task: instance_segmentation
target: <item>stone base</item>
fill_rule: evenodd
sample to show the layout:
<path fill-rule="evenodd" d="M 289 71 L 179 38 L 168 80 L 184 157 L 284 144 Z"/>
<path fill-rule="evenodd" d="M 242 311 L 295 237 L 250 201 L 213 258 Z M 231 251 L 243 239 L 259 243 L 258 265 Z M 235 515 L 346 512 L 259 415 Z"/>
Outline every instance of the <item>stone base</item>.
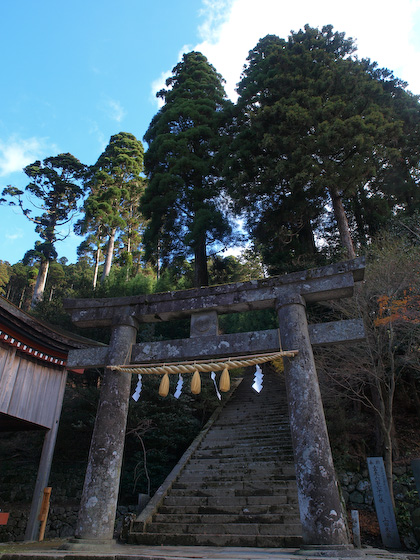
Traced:
<path fill-rule="evenodd" d="M 114 539 L 93 539 L 75 538 L 71 538 L 60 546 L 59 550 L 79 551 L 84 552 L 103 550 L 109 550 L 115 547 L 117 541 Z"/>
<path fill-rule="evenodd" d="M 344 544 L 342 545 L 302 545 L 299 550 L 295 552 L 296 555 L 321 558 L 319 557 L 332 558 L 330 557 L 347 558 L 362 557 L 366 554 L 360 549 L 354 548 L 353 544 Z"/>

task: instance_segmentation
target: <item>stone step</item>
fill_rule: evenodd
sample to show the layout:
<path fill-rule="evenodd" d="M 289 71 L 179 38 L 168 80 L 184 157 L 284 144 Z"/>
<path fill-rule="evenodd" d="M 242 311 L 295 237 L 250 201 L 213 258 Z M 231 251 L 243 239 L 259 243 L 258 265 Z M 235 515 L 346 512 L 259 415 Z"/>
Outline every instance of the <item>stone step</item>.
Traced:
<path fill-rule="evenodd" d="M 240 524 L 247 523 L 256 524 L 299 525 L 300 521 L 299 517 L 295 512 L 289 515 L 279 514 L 252 514 L 248 513 L 236 514 L 206 514 L 202 513 L 198 514 L 179 514 L 181 513 L 167 514 L 159 513 L 153 516 L 152 523 L 177 523 L 185 525 L 194 524 L 210 525 L 215 524 Z"/>
<path fill-rule="evenodd" d="M 298 503 L 297 492 L 289 492 L 276 495 L 255 495 L 245 496 L 241 495 L 231 496 L 204 496 L 190 495 L 179 490 L 177 493 L 167 495 L 162 502 L 164 506 L 174 506 L 188 507 L 192 506 L 203 507 L 229 507 L 246 508 L 250 506 L 261 506 L 268 507 L 272 505 L 277 506 L 284 504 L 293 505 Z"/>
<path fill-rule="evenodd" d="M 260 395 L 251 390 L 249 380 L 241 383 L 223 409 L 218 419 L 214 423 L 170 487 L 159 507 L 147 521 L 134 522 L 130 539 L 137 544 L 256 547 L 297 547 L 302 543 L 295 472 L 285 389 L 279 376 L 267 381 Z"/>
<path fill-rule="evenodd" d="M 201 451 L 196 453 L 189 463 L 200 464 L 204 467 L 217 461 L 227 463 L 227 462 L 240 464 L 253 462 L 260 464 L 266 462 L 275 462 L 279 464 L 293 464 L 292 451 L 291 449 L 286 452 L 284 449 L 276 449 L 269 451 L 252 454 L 250 450 L 241 452 L 236 450 L 229 451 L 227 448 L 226 450 L 214 451 Z"/>
<path fill-rule="evenodd" d="M 238 457 L 252 457 L 277 456 L 284 454 L 286 450 L 289 454 L 292 450 L 292 446 L 291 441 L 287 441 L 281 442 L 277 441 L 270 444 L 258 444 L 258 440 L 254 440 L 253 444 L 240 444 L 236 445 L 231 443 L 226 443 L 215 445 L 208 445 L 205 441 L 202 446 L 198 448 L 192 460 L 203 457 L 214 458 L 219 456 Z"/>
<path fill-rule="evenodd" d="M 241 439 L 235 437 L 231 438 L 212 439 L 205 439 L 197 450 L 198 452 L 206 450 L 210 451 L 217 450 L 226 450 L 231 449 L 238 453 L 255 449 L 258 453 L 258 448 L 275 448 L 273 449 L 283 448 L 292 449 L 292 443 L 290 435 L 282 436 L 272 433 L 271 433 L 270 437 L 252 437 Z"/>
<path fill-rule="evenodd" d="M 222 491 L 217 487 L 202 487 L 190 485 L 185 485 L 187 488 L 173 488 L 170 495 L 177 499 L 182 497 L 187 498 L 201 497 L 212 498 L 228 498 L 232 500 L 238 497 L 265 497 L 263 498 L 285 496 L 286 498 L 297 495 L 296 486 L 291 484 L 289 488 L 281 487 L 257 487 L 251 488 L 247 487 L 241 488 L 233 488 L 226 485 Z"/>
<path fill-rule="evenodd" d="M 212 437 L 206 437 L 201 443 L 200 448 L 207 447 L 213 448 L 216 447 L 224 448 L 231 447 L 237 447 L 256 446 L 257 448 L 265 446 L 265 447 L 291 445 L 291 438 L 290 433 L 273 430 L 266 434 L 250 433 L 238 434 L 234 432 L 220 432 L 220 434 L 213 434 Z"/>
<path fill-rule="evenodd" d="M 281 425 L 274 422 L 269 425 L 263 426 L 260 425 L 250 426 L 246 423 L 239 426 L 222 426 L 214 425 L 212 431 L 207 435 L 207 439 L 217 438 L 218 437 L 222 438 L 226 434 L 234 434 L 238 437 L 245 438 L 250 436 L 254 437 L 267 436 L 271 436 L 275 433 L 283 433 L 285 434 L 290 433 L 290 429 L 286 423 Z"/>
<path fill-rule="evenodd" d="M 301 533 L 301 524 L 254 523 L 231 523 L 227 524 L 221 523 L 214 523 L 209 525 L 205 525 L 201 523 L 192 523 L 188 524 L 178 523 L 157 523 L 153 522 L 147 524 L 146 529 L 147 533 L 164 533 L 187 534 L 213 534 L 222 535 L 226 534 L 231 535 L 282 535 L 299 536 Z"/>
<path fill-rule="evenodd" d="M 238 443 L 236 446 L 230 443 L 226 444 L 209 445 L 205 443 L 199 448 L 198 448 L 191 461 L 202 458 L 213 459 L 219 457 L 225 457 L 237 458 L 246 457 L 244 458 L 254 457 L 260 461 L 265 456 L 274 454 L 277 457 L 289 456 L 293 452 L 292 443 L 289 441 L 283 443 L 276 441 L 260 444 L 255 439 L 245 443 Z"/>
<path fill-rule="evenodd" d="M 193 483 L 195 488 L 201 488 L 205 490 L 216 486 L 229 487 L 236 487 L 237 482 L 248 483 L 252 480 L 261 483 L 260 487 L 267 487 L 272 488 L 276 486 L 280 483 L 291 481 L 296 486 L 295 476 L 277 475 L 275 474 L 263 476 L 250 473 L 251 474 L 216 473 L 213 475 L 188 475 L 182 476 L 178 479 L 176 488 L 184 487 L 189 488 Z"/>
<path fill-rule="evenodd" d="M 262 504 L 246 505 L 238 507 L 236 499 L 234 504 L 214 506 L 196 505 L 189 504 L 182 506 L 179 504 L 173 506 L 167 505 L 160 506 L 159 513 L 171 515 L 175 514 L 180 515 L 193 515 L 197 514 L 208 515 L 212 514 L 217 515 L 222 514 L 233 515 L 237 514 L 256 515 L 280 514 L 287 515 L 297 515 L 296 503 L 289 504 L 285 503 L 269 504 Z"/>
<path fill-rule="evenodd" d="M 246 414 L 245 411 L 238 411 L 230 417 L 225 415 L 214 423 L 214 428 L 218 430 L 226 429 L 229 430 L 238 430 L 240 431 L 247 430 L 255 432 L 259 429 L 267 431 L 271 425 L 272 426 L 283 428 L 288 426 L 289 419 L 287 413 L 283 414 L 278 412 L 270 417 L 259 415 L 255 413 Z"/>
<path fill-rule="evenodd" d="M 298 548 L 302 543 L 302 538 L 298 536 L 280 535 L 273 536 L 269 535 L 223 535 L 199 534 L 193 535 L 189 534 L 159 533 L 131 533 L 129 540 L 130 544 L 174 546 L 204 546 L 227 547 L 250 547 L 273 548 Z"/>
<path fill-rule="evenodd" d="M 225 413 L 217 419 L 213 425 L 214 429 L 225 429 L 242 430 L 246 429 L 254 431 L 258 429 L 263 429 L 267 430 L 270 425 L 282 427 L 287 425 L 289 421 L 288 411 L 277 411 L 269 416 L 260 411 L 255 411 L 249 408 L 250 407 L 241 409 L 237 409 L 231 414 Z M 267 406 L 266 402 L 263 407 Z"/>
<path fill-rule="evenodd" d="M 294 464 L 290 461 L 284 461 L 277 457 L 263 460 L 263 457 L 252 457 L 250 456 L 243 460 L 236 457 L 223 456 L 221 457 L 200 457 L 200 459 L 191 459 L 187 464 L 185 470 L 202 472 L 227 470 L 225 471 L 253 471 L 257 470 L 261 472 L 268 471 L 274 471 L 279 474 L 281 473 L 288 474 L 295 474 Z"/>
<path fill-rule="evenodd" d="M 222 422 L 224 418 L 230 418 L 232 417 L 235 422 L 238 422 L 237 412 L 242 412 L 245 417 L 250 418 L 257 417 L 262 419 L 280 415 L 286 415 L 288 412 L 287 400 L 277 395 L 273 395 L 271 399 L 262 399 L 254 400 L 246 399 L 243 395 L 241 398 L 238 394 L 238 399 L 230 401 L 227 407 L 225 407 L 224 413 L 222 418 L 217 420 Z M 268 403 L 269 407 L 265 407 Z"/>
<path fill-rule="evenodd" d="M 295 480 L 290 478 L 285 480 L 277 480 L 271 485 L 268 481 L 252 480 L 249 479 L 233 481 L 210 480 L 205 482 L 204 485 L 201 480 L 196 482 L 187 480 L 183 481 L 175 481 L 172 486 L 172 490 L 189 490 L 193 492 L 203 489 L 207 491 L 216 491 L 220 494 L 227 492 L 245 491 L 250 492 L 251 496 L 256 491 L 260 492 L 262 491 L 269 496 L 274 489 L 278 492 L 282 492 L 283 490 L 296 489 L 296 484 Z"/>
<path fill-rule="evenodd" d="M 246 463 L 236 468 L 232 465 L 226 464 L 220 464 L 201 468 L 198 466 L 187 467 L 176 480 L 179 482 L 185 482 L 189 480 L 193 482 L 216 480 L 236 481 L 239 480 L 257 480 L 261 481 L 266 480 L 268 484 L 272 481 L 279 480 L 291 480 L 296 478 L 294 470 L 290 469 L 283 469 L 279 466 L 275 467 L 263 466 L 259 469 L 254 466 L 249 466 Z"/>

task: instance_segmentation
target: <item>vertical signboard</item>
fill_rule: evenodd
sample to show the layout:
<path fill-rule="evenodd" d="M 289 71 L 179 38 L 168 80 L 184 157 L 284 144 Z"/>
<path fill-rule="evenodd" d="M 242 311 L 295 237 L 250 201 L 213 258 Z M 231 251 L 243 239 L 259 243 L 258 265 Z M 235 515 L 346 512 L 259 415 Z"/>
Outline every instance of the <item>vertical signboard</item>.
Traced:
<path fill-rule="evenodd" d="M 382 540 L 385 547 L 396 549 L 401 548 L 392 502 L 382 457 L 372 457 L 367 459 L 369 474 L 371 482 L 376 512 L 377 514 Z"/>

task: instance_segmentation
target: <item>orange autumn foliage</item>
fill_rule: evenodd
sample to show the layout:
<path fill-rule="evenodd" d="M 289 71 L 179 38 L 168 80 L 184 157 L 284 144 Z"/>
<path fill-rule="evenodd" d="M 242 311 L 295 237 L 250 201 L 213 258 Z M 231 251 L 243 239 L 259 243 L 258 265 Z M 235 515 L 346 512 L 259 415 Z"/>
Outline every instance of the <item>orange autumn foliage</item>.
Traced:
<path fill-rule="evenodd" d="M 403 297 L 400 299 L 393 299 L 392 297 L 384 295 L 378 297 L 377 300 L 379 306 L 378 315 L 374 322 L 374 326 L 384 326 L 392 323 L 403 322 L 414 324 L 420 324 L 420 296 L 413 287 L 403 291 Z"/>

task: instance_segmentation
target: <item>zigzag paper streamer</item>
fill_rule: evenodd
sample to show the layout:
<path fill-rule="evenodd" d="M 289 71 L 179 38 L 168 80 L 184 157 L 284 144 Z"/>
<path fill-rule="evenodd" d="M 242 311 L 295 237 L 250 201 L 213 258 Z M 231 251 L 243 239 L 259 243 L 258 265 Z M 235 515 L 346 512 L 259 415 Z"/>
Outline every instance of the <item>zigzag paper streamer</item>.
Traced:
<path fill-rule="evenodd" d="M 181 374 L 179 374 L 179 376 L 174 396 L 177 400 L 180 396 L 182 392 L 183 383 L 183 379 Z"/>
<path fill-rule="evenodd" d="M 263 387 L 263 374 L 261 369 L 259 365 L 256 365 L 256 369 L 254 378 L 254 382 L 252 386 L 252 387 L 256 392 L 260 393 Z"/>
<path fill-rule="evenodd" d="M 141 374 L 138 374 L 138 380 L 135 392 L 132 396 L 133 399 L 137 402 L 140 396 L 140 395 L 142 388 L 142 378 Z"/>
<path fill-rule="evenodd" d="M 215 372 L 211 372 L 211 378 L 213 381 L 215 388 L 218 399 L 221 400 L 221 395 L 218 389 L 216 381 L 216 376 Z"/>

